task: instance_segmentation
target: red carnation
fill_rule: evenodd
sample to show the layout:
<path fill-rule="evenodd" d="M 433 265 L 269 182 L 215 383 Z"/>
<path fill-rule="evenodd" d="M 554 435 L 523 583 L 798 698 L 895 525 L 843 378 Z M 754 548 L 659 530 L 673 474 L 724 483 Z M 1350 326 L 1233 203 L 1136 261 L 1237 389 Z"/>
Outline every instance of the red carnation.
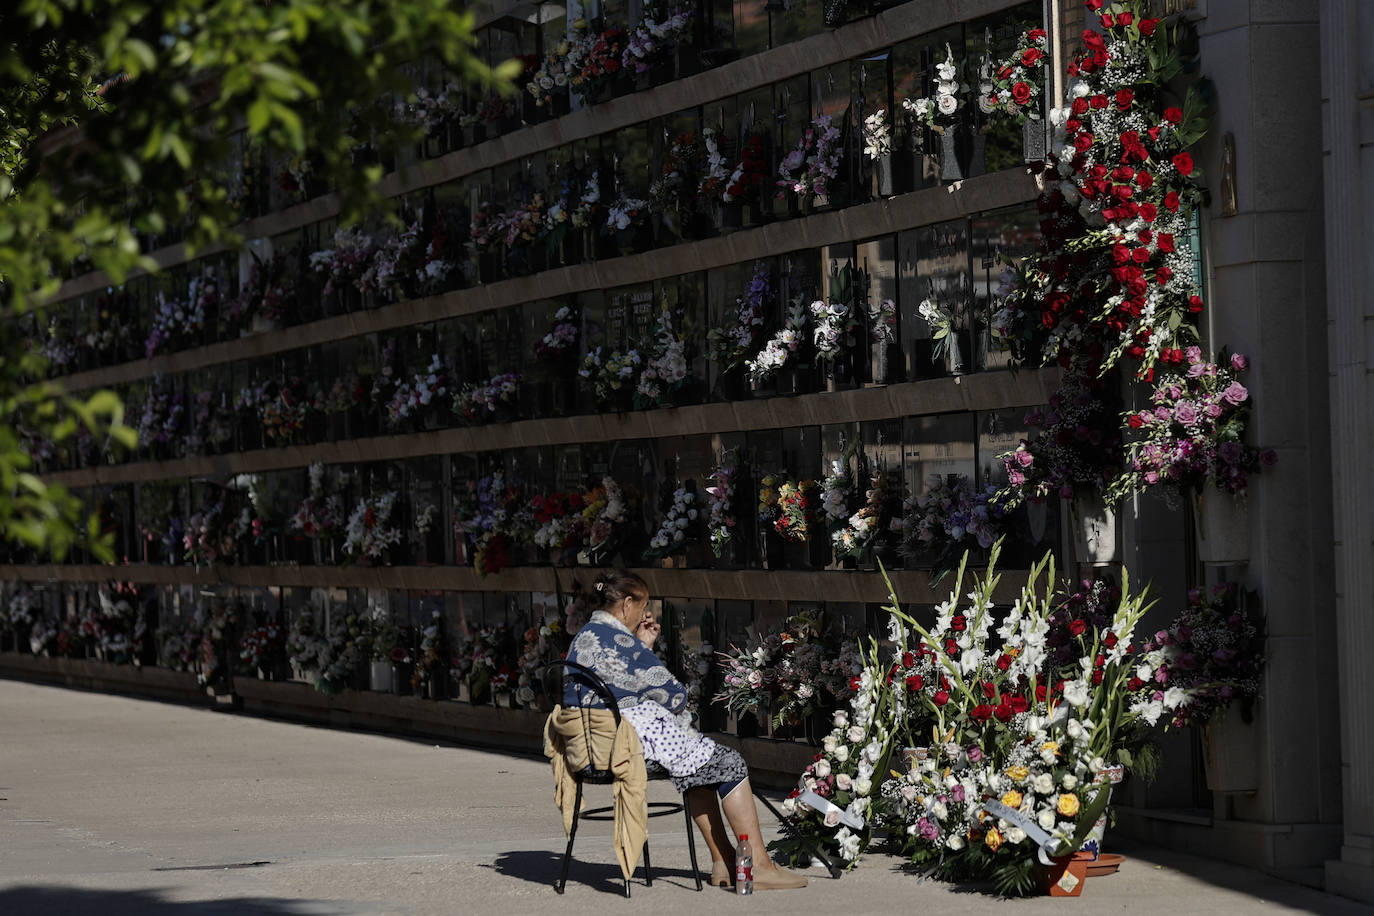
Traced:
<path fill-rule="evenodd" d="M 1183 152 L 1175 155 L 1172 159 L 1173 164 L 1182 175 L 1187 176 L 1193 172 L 1194 168 L 1194 163 L 1190 154 Z"/>
<path fill-rule="evenodd" d="M 957 632 L 963 632 L 966 628 L 966 618 L 962 615 L 956 615 L 951 620 L 950 629 Z"/>
<path fill-rule="evenodd" d="M 1131 414 L 1128 419 L 1128 425 L 1134 429 L 1139 429 L 1144 425 L 1143 422 L 1138 414 Z"/>

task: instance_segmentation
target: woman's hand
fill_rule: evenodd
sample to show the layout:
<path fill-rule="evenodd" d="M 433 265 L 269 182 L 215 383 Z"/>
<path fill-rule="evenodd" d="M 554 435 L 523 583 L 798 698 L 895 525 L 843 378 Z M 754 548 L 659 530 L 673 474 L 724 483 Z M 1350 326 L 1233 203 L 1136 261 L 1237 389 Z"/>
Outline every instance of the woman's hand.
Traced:
<path fill-rule="evenodd" d="M 661 625 L 646 613 L 635 633 L 636 637 L 640 640 L 643 645 L 651 649 L 661 632 Z"/>

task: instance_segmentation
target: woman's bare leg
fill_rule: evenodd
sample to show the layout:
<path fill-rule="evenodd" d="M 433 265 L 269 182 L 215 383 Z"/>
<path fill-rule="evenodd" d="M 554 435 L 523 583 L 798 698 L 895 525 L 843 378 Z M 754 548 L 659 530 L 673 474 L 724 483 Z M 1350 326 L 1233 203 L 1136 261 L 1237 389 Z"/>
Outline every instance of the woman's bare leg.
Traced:
<path fill-rule="evenodd" d="M 722 800 L 721 805 L 735 835 L 747 834 L 750 838 L 755 868 L 770 868 L 774 867 L 762 838 L 757 811 L 750 783 L 747 778 L 740 783 Z"/>
<path fill-rule="evenodd" d="M 713 862 L 717 861 L 734 864 L 734 845 L 725 829 L 715 791 L 707 786 L 689 790 L 687 794 L 689 810 L 706 843 Z"/>

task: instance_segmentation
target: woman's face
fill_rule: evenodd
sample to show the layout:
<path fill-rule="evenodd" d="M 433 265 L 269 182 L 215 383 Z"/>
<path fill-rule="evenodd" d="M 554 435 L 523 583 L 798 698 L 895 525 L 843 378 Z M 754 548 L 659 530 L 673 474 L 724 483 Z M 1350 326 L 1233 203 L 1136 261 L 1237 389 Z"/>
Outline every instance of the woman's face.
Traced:
<path fill-rule="evenodd" d="M 622 599 L 615 612 L 615 616 L 631 630 L 636 630 L 644 618 L 648 603 L 647 595 L 642 596 L 632 596 Z"/>

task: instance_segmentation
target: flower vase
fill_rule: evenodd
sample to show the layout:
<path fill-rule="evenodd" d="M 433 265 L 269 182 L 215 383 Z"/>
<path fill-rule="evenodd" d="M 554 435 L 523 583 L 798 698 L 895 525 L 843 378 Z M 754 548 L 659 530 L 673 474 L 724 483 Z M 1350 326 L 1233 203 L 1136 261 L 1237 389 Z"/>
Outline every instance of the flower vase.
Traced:
<path fill-rule="evenodd" d="M 359 664 L 350 672 L 348 680 L 348 687 L 354 691 L 361 692 L 369 690 L 371 681 L 371 675 L 369 667 Z"/>
<path fill-rule="evenodd" d="M 894 178 L 893 157 L 891 153 L 885 153 L 873 161 L 871 194 L 876 197 L 889 197 L 894 195 Z"/>
<path fill-rule="evenodd" d="M 1054 897 L 1077 897 L 1081 895 L 1087 875 L 1087 867 L 1093 860 L 1093 855 L 1080 851 L 1066 856 L 1052 857 L 1052 864 L 1048 866 L 1036 864 L 1037 882 L 1042 894 Z"/>
<path fill-rule="evenodd" d="M 1098 771 L 1094 777 L 1093 784 L 1100 787 L 1093 792 L 1092 800 L 1095 800 L 1096 792 L 1106 791 L 1108 798 L 1107 804 L 1089 832 L 1081 850 L 1090 854 L 1094 862 L 1100 857 L 1102 844 L 1108 824 L 1108 814 L 1113 787 L 1121 783 L 1125 775 L 1125 768 L 1119 763 Z"/>
<path fill-rule="evenodd" d="M 741 228 L 743 221 L 743 205 L 739 200 L 726 203 L 721 203 L 719 207 L 719 225 L 722 230 L 735 230 Z"/>
<path fill-rule="evenodd" d="M 1217 713 L 1206 724 L 1203 732 L 1204 766 L 1207 787 L 1213 792 L 1227 794 L 1256 792 L 1260 781 L 1259 764 L 1262 754 L 1258 745 L 1258 733 L 1253 724 L 1245 721 L 1240 703 L 1233 702 Z"/>
<path fill-rule="evenodd" d="M 1047 147 L 1046 122 L 1042 119 L 1027 119 L 1022 126 L 1022 146 L 1023 162 L 1030 163 L 1043 161 L 1047 155 Z"/>
<path fill-rule="evenodd" d="M 961 129 L 964 136 L 962 142 L 956 144 L 956 155 L 961 157 L 960 168 L 965 178 L 977 177 L 986 173 L 986 135 L 980 131 L 975 131 L 964 125 Z"/>
<path fill-rule="evenodd" d="M 939 159 L 940 167 L 939 178 L 943 181 L 959 181 L 965 177 L 961 170 L 959 158 L 957 154 L 957 135 L 954 127 L 949 127 L 939 134 L 940 142 L 940 150 Z"/>
<path fill-rule="evenodd" d="M 1240 565 L 1248 562 L 1249 548 L 1248 507 L 1243 497 L 1236 497 L 1211 486 L 1205 486 L 1196 496 L 1195 530 L 1198 561 L 1208 565 Z"/>
<path fill-rule="evenodd" d="M 389 662 L 374 660 L 369 665 L 369 685 L 371 690 L 375 692 L 388 693 L 392 691 L 393 665 Z"/>
<path fill-rule="evenodd" d="M 962 375 L 972 370 L 972 333 L 968 328 L 950 329 L 947 337 L 948 343 L 946 355 L 948 372 L 952 375 Z"/>
<path fill-rule="evenodd" d="M 1116 517 L 1115 509 L 1105 503 L 1098 493 L 1076 495 L 1071 506 L 1075 552 L 1078 562 L 1093 565 L 1105 565 L 1115 562 L 1119 558 Z"/>
<path fill-rule="evenodd" d="M 397 696 L 409 696 L 413 694 L 412 683 L 413 663 L 405 662 L 400 662 L 392 664 L 392 688 Z"/>
<path fill-rule="evenodd" d="M 501 253 L 496 250 L 483 250 L 478 253 L 478 269 L 480 282 L 485 284 L 494 282 L 502 278 L 502 264 Z"/>

